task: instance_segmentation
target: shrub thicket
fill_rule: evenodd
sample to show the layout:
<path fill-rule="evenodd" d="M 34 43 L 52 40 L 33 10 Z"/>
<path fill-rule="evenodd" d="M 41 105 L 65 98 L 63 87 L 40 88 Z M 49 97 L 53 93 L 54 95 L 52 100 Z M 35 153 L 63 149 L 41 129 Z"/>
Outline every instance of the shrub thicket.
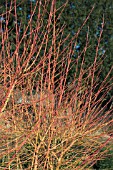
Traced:
<path fill-rule="evenodd" d="M 31 5 L 31 14 L 27 26 L 22 23 L 18 24 L 17 6 L 16 1 L 11 3 L 8 9 L 6 3 L 6 12 L 3 14 L 5 19 L 5 25 L 0 36 L 1 41 L 0 54 L 0 116 L 0 168 L 9 169 L 31 169 L 35 170 L 40 169 L 56 170 L 63 169 L 89 169 L 95 164 L 97 160 L 104 158 L 107 154 L 108 150 L 112 148 L 112 126 L 113 122 L 112 113 L 113 108 L 111 107 L 107 108 L 112 98 L 106 102 L 104 101 L 105 97 L 112 89 L 112 78 L 108 78 L 112 71 L 112 68 L 105 77 L 102 83 L 99 81 L 102 71 L 103 55 L 98 55 L 100 45 L 104 26 L 104 17 L 102 23 L 102 28 L 99 35 L 95 49 L 95 55 L 93 64 L 85 66 L 86 58 L 86 52 L 90 45 L 89 40 L 89 32 L 86 33 L 86 42 L 83 49 L 76 59 L 72 57 L 77 44 L 77 39 L 81 30 L 84 26 L 89 18 L 93 10 L 93 7 L 92 9 L 74 37 L 70 39 L 69 35 L 64 36 L 65 25 L 59 25 L 59 19 L 66 4 L 64 4 L 61 8 L 57 9 L 55 0 L 49 1 L 40 0 L 36 2 L 35 6 L 32 10 L 32 2 Z M 12 15 L 16 19 L 13 28 L 11 28 L 9 23 Z M 73 79 L 70 78 L 70 71 L 73 70 Z M 37 16 L 35 23 L 33 19 L 34 15 Z M 1 20 L 1 29 L 3 25 L 3 20 Z"/>

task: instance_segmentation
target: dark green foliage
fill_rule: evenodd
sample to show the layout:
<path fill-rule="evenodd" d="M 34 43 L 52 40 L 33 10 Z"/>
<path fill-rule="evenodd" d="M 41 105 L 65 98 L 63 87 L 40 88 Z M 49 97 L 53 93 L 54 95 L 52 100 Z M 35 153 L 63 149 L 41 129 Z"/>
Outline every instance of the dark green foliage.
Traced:
<path fill-rule="evenodd" d="M 110 69 L 110 68 L 113 64 L 112 53 L 113 55 L 113 11 L 112 13 L 113 6 L 113 2 L 112 0 L 108 1 L 107 0 L 101 1 L 96 1 L 92 0 L 82 1 L 83 0 L 78 1 L 74 0 L 74 1 L 69 0 L 65 10 L 62 16 L 62 23 L 64 20 L 67 26 L 66 29 L 66 33 L 70 33 L 72 37 L 76 34 L 79 27 L 81 27 L 81 26 L 88 15 L 93 5 L 95 5 L 95 7 L 91 15 L 86 24 L 81 31 L 79 37 L 78 41 L 77 39 L 78 44 L 80 44 L 80 48 L 79 51 L 83 51 L 82 50 L 86 42 L 86 34 L 88 31 L 89 37 L 89 47 L 86 54 L 85 59 L 86 57 L 86 64 L 92 63 L 94 59 L 95 54 L 95 50 L 97 43 L 97 39 L 99 36 L 102 28 L 103 16 L 104 18 L 104 23 L 105 21 L 103 33 L 98 55 L 100 56 L 102 55 L 106 56 L 106 58 L 104 57 L 103 67 L 104 69 L 100 78 L 100 79 L 104 80 L 103 79 Z"/>
<path fill-rule="evenodd" d="M 83 49 L 86 43 L 86 35 L 88 32 L 89 36 L 89 43 L 85 58 L 85 62 L 87 66 L 88 65 L 94 61 L 95 54 L 95 50 L 97 45 L 97 39 L 99 38 L 100 32 L 102 28 L 103 16 L 105 21 L 104 28 L 101 43 L 100 45 L 98 54 L 99 56 L 104 55 L 103 58 L 104 61 L 102 65 L 103 70 L 100 78 L 101 82 L 110 69 L 110 68 L 113 64 L 112 53 L 113 55 L 113 11 L 112 13 L 113 6 L 113 2 L 112 0 L 108 1 L 106 0 L 102 1 L 100 0 L 95 2 L 94 0 L 79 1 L 73 0 L 75 1 L 69 0 L 63 12 L 62 16 L 60 16 L 59 20 L 59 24 L 61 25 L 66 24 L 65 32 L 63 36 L 66 37 L 69 33 L 71 38 L 76 34 L 78 30 L 81 26 L 91 10 L 91 9 L 94 5 L 95 7 L 90 17 L 85 25 L 82 29 L 78 38 L 77 41 L 75 49 L 75 54 L 71 56 L 75 59 L 76 59 L 79 54 Z M 20 28 L 20 35 L 22 34 L 26 27 L 31 16 L 33 8 L 34 10 L 37 1 L 33 0 L 25 1 L 20 1 L 18 0 L 17 2 L 18 26 L 19 30 Z M 15 29 L 15 20 L 14 9 L 13 9 L 10 16 L 8 29 Z M 15 49 L 15 34 L 11 34 L 10 39 L 10 40 L 13 45 L 13 49 Z M 62 1 L 60 0 L 56 2 L 56 7 L 58 8 L 59 7 L 67 1 L 65 0 Z M 33 17 L 34 26 L 35 28 L 38 11 L 36 11 Z M 2 13 L 5 12 L 5 6 L 6 4 L 4 2 L 4 7 L 2 3 L 1 5 L 2 5 L 1 9 L 0 9 Z M 45 26 L 48 16 L 44 16 L 44 20 L 43 22 Z M 9 8 L 11 3 L 8 2 L 8 10 Z M 69 76 L 73 76 L 73 72 L 69 74 L 72 74 Z M 49 9 L 49 3 L 48 5 L 48 11 Z M 5 20 L 5 16 L 3 16 L 4 18 Z M 29 33 L 28 30 L 27 33 Z M 21 49 L 20 52 L 21 54 Z"/>
<path fill-rule="evenodd" d="M 93 167 L 94 169 L 99 170 L 105 170 L 103 169 L 108 170 L 112 170 L 113 168 L 113 152 L 111 149 L 108 154 L 110 155 L 105 158 L 105 159 L 97 161 L 97 162 Z"/>

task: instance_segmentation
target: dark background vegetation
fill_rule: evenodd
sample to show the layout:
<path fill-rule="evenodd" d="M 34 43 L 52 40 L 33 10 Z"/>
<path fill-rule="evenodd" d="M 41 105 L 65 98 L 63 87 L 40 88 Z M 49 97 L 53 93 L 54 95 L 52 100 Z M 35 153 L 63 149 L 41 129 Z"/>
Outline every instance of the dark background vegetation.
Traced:
<path fill-rule="evenodd" d="M 63 12 L 61 17 L 59 19 L 59 25 L 62 26 L 65 22 L 66 26 L 64 36 L 65 38 L 69 33 L 71 38 L 76 34 L 78 30 L 81 26 L 91 10 L 93 6 L 95 6 L 93 11 L 89 19 L 85 25 L 82 29 L 77 40 L 77 44 L 75 48 L 75 54 L 72 56 L 74 61 L 80 53 L 84 47 L 86 42 L 86 35 L 88 32 L 89 36 L 89 44 L 90 44 L 86 53 L 85 60 L 85 64 L 88 65 L 92 63 L 93 63 L 95 55 L 95 50 L 97 43 L 97 38 L 99 37 L 102 27 L 103 17 L 105 22 L 102 38 L 101 43 L 101 44 L 98 55 L 103 58 L 103 63 L 101 67 L 102 71 L 100 77 L 100 81 L 102 82 L 105 76 L 109 71 L 111 67 L 113 64 L 113 1 L 111 0 L 97 0 L 99 1 L 93 0 L 68 0 L 67 4 Z M 14 28 L 15 22 L 17 22 L 20 35 L 23 33 L 31 16 L 32 10 L 35 6 L 36 2 L 36 0 L 17 0 L 17 8 L 18 20 L 16 21 L 14 13 L 14 10 L 12 10 L 9 21 L 9 25 L 8 26 L 9 30 Z M 95 169 L 103 169 L 107 168 L 109 169 L 113 168 L 113 159 L 107 158 L 104 162 L 100 161 L 95 165 Z M 5 1 L 0 1 L 0 14 L 4 14 L 0 16 L 0 20 L 2 21 L 2 30 L 4 33 L 6 21 L 5 18 L 6 5 Z M 11 33 L 10 37 L 10 41 L 13 45 L 14 51 L 15 49 L 15 35 Z M 67 0 L 57 0 L 56 3 L 57 8 L 64 4 Z M 106 96 L 106 102 L 113 95 L 113 91 Z M 37 15 L 36 14 L 33 16 L 34 28 L 35 28 Z M 73 69 L 70 73 L 70 75 L 69 80 L 73 78 L 73 74 L 75 69 L 73 67 Z M 7 2 L 7 7 L 9 10 L 11 2 L 10 0 L 9 0 Z M 45 24 L 46 22 L 46 17 L 45 15 L 44 22 Z M 1 45 L 0 43 L 0 47 L 1 49 Z M 12 48 L 12 52 L 13 54 L 13 50 Z M 20 49 L 20 53 L 21 55 L 21 51 Z M 111 76 L 113 76 L 111 72 Z"/>

